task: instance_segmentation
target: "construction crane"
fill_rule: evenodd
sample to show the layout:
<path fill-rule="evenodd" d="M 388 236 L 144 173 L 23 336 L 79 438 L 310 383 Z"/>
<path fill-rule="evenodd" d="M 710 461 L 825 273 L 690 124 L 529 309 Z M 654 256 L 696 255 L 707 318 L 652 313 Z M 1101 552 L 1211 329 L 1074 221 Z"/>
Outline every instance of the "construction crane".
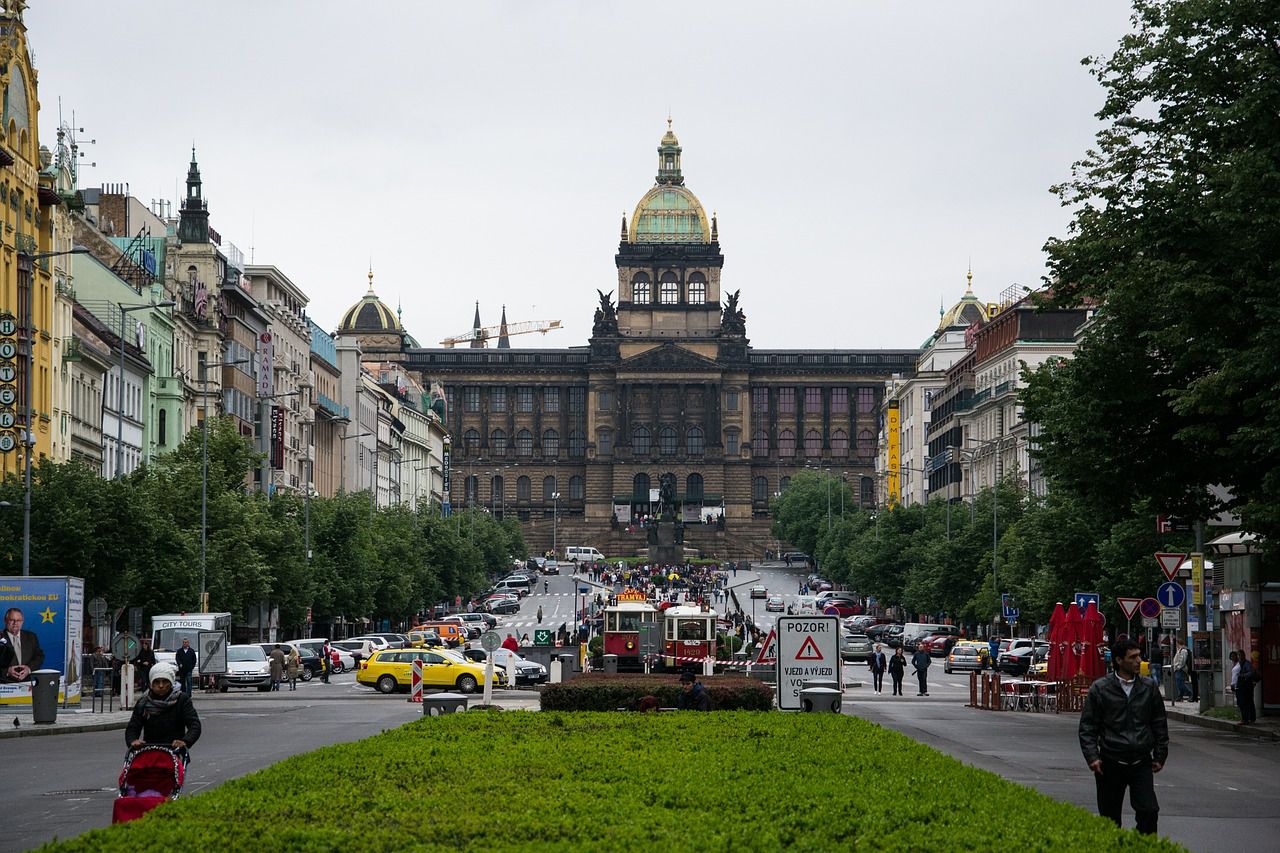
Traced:
<path fill-rule="evenodd" d="M 535 332 L 544 334 L 561 328 L 561 320 L 536 320 L 476 327 L 458 335 L 441 340 L 442 347 L 451 348 L 459 344 L 468 344 L 479 347 L 487 347 L 489 340 L 504 335 L 511 336 Z"/>

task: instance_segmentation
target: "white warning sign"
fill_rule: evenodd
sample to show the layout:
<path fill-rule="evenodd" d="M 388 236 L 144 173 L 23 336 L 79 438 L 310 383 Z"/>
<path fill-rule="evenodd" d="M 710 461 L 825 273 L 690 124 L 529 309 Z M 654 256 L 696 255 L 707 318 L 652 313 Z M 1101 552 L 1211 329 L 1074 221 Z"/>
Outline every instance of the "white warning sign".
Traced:
<path fill-rule="evenodd" d="M 801 710 L 800 692 L 806 681 L 820 679 L 840 681 L 842 675 L 839 656 L 839 641 L 840 621 L 838 616 L 779 616 L 776 623 L 777 639 L 777 686 L 778 707 L 783 710 Z"/>

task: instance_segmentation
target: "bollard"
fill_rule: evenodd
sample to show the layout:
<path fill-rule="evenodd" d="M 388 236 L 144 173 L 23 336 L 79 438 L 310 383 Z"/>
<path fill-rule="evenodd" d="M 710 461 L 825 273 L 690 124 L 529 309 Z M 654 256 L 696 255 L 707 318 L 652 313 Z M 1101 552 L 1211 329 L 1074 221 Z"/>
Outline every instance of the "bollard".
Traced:
<path fill-rule="evenodd" d="M 841 705 L 841 692 L 837 689 L 829 687 L 804 687 L 800 692 L 802 711 L 812 713 L 824 713 L 828 712 L 839 713 Z"/>
<path fill-rule="evenodd" d="M 968 707 L 975 708 L 981 707 L 978 704 L 978 685 L 979 671 L 970 672 L 969 697 Z"/>
<path fill-rule="evenodd" d="M 424 717 L 435 716 L 441 716 L 448 713 L 464 712 L 467 707 L 467 697 L 461 694 L 445 692 L 425 696 L 422 703 Z"/>
<path fill-rule="evenodd" d="M 31 672 L 32 684 L 31 690 L 33 722 L 42 725 L 55 723 L 57 718 L 59 680 L 61 675 L 57 670 L 49 669 L 41 669 Z"/>
<path fill-rule="evenodd" d="M 617 655 L 613 654 L 607 654 L 603 656 L 603 661 L 604 673 L 612 675 L 617 674 L 618 666 Z"/>
<path fill-rule="evenodd" d="M 573 679 L 574 673 L 574 665 L 575 655 L 571 654 L 563 654 L 558 657 L 561 663 L 561 678 L 563 682 L 567 682 Z"/>
<path fill-rule="evenodd" d="M 562 666 L 559 656 L 551 658 L 548 669 L 548 683 L 553 684 L 561 683 L 562 679 Z"/>

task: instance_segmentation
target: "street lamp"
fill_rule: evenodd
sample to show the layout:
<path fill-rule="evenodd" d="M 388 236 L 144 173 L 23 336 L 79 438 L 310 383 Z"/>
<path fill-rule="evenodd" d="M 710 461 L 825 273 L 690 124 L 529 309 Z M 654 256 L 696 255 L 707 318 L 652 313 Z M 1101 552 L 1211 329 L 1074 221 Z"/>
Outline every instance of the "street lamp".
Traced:
<path fill-rule="evenodd" d="M 201 579 L 200 612 L 209 612 L 208 607 L 206 581 L 207 518 L 207 480 L 208 454 L 207 450 L 209 417 L 207 388 L 208 380 L 207 373 L 209 367 L 231 366 L 249 363 L 250 359 L 240 359 L 226 362 L 201 362 L 201 376 L 199 380 L 202 385 L 202 453 L 201 526 L 200 555 Z"/>
<path fill-rule="evenodd" d="M 552 491 L 553 505 L 553 557 L 558 554 L 557 545 L 558 509 L 558 501 L 560 497 L 559 491 Z"/>
<path fill-rule="evenodd" d="M 33 330 L 34 274 L 34 262 L 48 258 L 90 253 L 87 247 L 77 245 L 68 251 L 31 254 L 23 252 L 18 253 L 18 270 L 20 278 L 24 273 L 27 278 L 27 296 L 23 319 L 27 353 L 27 363 L 24 375 L 24 391 L 26 404 L 25 421 L 23 437 L 24 452 L 23 548 L 22 555 L 23 577 L 30 576 L 30 538 L 32 454 L 35 444 L 33 428 L 33 384 L 35 335 Z"/>
<path fill-rule="evenodd" d="M 125 320 L 125 315 L 137 311 L 175 306 L 176 302 L 172 300 L 165 300 L 158 303 L 126 306 L 122 303 L 116 303 L 120 313 L 119 339 L 120 351 L 120 374 L 117 387 L 117 439 L 115 473 L 115 479 L 120 479 L 122 475 L 123 455 L 123 427 L 124 405 L 125 365 L 125 342 L 124 338 Z"/>

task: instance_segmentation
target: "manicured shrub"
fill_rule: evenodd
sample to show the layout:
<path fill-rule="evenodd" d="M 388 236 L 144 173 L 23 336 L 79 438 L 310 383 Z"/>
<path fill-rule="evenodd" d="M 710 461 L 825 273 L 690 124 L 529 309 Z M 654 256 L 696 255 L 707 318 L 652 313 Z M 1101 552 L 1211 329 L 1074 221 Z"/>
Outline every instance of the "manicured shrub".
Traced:
<path fill-rule="evenodd" d="M 614 711 L 621 708 L 635 710 L 644 696 L 657 696 L 660 707 L 675 707 L 680 688 L 677 674 L 628 674 L 610 675 L 591 673 L 578 676 L 568 682 L 544 686 L 540 694 L 541 710 L 574 711 Z M 732 676 L 716 676 L 700 680 L 711 695 L 712 710 L 769 710 L 772 706 L 772 689 L 758 680 Z"/>
<path fill-rule="evenodd" d="M 46 850 L 136 853 L 140 850 L 287 851 L 655 851 L 927 850 L 934 851 L 1179 851 L 1168 841 L 1118 829 L 1095 815 L 970 767 L 896 733 L 851 716 L 752 712 L 635 714 L 513 712 L 501 714 L 453 714 L 416 721 L 380 735 L 299 755 L 206 792 L 163 805 L 139 821 L 93 831 Z M 462 792 L 448 782 L 472 779 Z"/>

